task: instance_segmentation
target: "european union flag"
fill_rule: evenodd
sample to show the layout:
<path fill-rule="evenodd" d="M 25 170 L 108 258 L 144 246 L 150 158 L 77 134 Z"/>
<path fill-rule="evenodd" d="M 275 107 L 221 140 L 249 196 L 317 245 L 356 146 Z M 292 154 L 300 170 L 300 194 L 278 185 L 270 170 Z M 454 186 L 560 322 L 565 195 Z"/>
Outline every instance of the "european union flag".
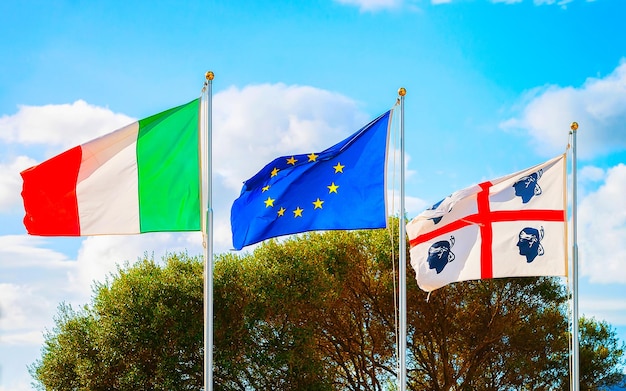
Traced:
<path fill-rule="evenodd" d="M 391 109 L 346 139 L 322 152 L 279 157 L 267 165 L 253 177 L 245 181 L 239 198 L 234 201 L 231 211 L 233 246 L 238 250 L 245 246 L 278 236 L 316 230 L 340 230 L 386 228 L 385 176 L 388 133 L 392 110 Z"/>

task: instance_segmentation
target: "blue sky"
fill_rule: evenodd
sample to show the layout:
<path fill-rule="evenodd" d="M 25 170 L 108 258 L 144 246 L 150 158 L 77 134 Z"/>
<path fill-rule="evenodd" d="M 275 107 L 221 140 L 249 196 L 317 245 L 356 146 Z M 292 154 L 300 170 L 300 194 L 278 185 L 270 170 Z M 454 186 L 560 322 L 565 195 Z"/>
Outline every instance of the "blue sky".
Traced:
<path fill-rule="evenodd" d="M 578 120 L 579 183 L 580 313 L 610 322 L 626 342 L 626 128 L 626 30 L 623 26 L 626 3 L 621 0 L 393 0 L 237 1 L 180 2 L 176 1 L 8 1 L 0 2 L 0 294 L 0 391 L 31 389 L 26 366 L 38 358 L 45 330 L 51 328 L 58 304 L 63 301 L 78 306 L 90 301 L 92 281 L 103 281 L 120 263 L 133 262 L 146 252 L 158 259 L 167 251 L 187 250 L 192 254 L 202 254 L 200 234 L 153 234 L 129 237 L 51 238 L 28 237 L 23 226 L 20 171 L 71 147 L 145 117 L 198 97 L 207 70 L 214 70 L 213 155 L 216 253 L 230 250 L 229 210 L 243 182 L 276 156 L 322 150 L 339 141 L 394 105 L 399 86 L 407 89 L 405 117 L 407 171 L 406 190 L 407 215 L 411 217 L 455 190 L 541 163 L 566 150 L 570 122 Z"/>

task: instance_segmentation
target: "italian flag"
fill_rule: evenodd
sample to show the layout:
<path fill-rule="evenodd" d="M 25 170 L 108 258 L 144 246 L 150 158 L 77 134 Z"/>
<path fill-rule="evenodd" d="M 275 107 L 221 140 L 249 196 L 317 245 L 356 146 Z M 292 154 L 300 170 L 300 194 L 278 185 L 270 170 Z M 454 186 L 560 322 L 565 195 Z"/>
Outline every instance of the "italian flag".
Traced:
<path fill-rule="evenodd" d="M 75 236 L 109 234 L 130 234 L 169 231 L 196 231 L 201 229 L 200 184 L 199 98 L 188 103 L 138 121 L 94 140 L 73 148 L 22 172 L 23 184 L 22 194 L 25 210 L 24 224 L 29 234 L 45 236 Z"/>

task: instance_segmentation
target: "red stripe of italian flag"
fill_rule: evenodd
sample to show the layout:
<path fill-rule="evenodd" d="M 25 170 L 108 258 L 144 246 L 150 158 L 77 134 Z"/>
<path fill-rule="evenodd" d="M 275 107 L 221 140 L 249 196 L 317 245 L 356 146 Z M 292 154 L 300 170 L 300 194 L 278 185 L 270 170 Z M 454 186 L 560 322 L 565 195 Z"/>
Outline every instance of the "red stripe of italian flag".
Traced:
<path fill-rule="evenodd" d="M 23 180 L 22 195 L 26 212 L 24 223 L 29 234 L 45 236 L 74 236 L 108 234 L 130 234 L 167 231 L 196 231 L 201 229 L 200 193 L 199 98 L 190 102 L 139 121 L 106 135 L 71 149 L 21 173 Z"/>

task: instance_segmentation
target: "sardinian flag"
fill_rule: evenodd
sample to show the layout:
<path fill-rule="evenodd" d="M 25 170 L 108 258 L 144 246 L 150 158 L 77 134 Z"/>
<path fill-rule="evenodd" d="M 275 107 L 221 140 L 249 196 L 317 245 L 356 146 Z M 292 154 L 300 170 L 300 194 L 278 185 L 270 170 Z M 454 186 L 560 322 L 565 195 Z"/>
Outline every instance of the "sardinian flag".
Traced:
<path fill-rule="evenodd" d="M 505 277 L 542 276 L 565 276 L 567 272 L 566 205 L 566 160 L 563 154 L 544 163 L 522 171 L 460 190 L 445 198 L 420 214 L 407 224 L 407 232 L 410 242 L 411 263 L 417 274 L 417 282 L 421 289 L 429 292 L 453 282 Z"/>

